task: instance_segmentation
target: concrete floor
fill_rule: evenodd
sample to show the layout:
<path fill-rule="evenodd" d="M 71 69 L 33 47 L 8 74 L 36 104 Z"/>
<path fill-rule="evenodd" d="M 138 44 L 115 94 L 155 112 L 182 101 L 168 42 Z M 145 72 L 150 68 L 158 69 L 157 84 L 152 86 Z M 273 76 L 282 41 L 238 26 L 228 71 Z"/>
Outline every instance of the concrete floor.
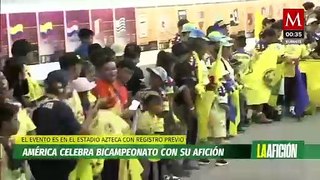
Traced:
<path fill-rule="evenodd" d="M 320 160 L 230 160 L 228 165 L 224 167 L 215 167 L 213 163 L 207 166 L 202 167 L 199 171 L 193 171 L 190 178 L 183 178 L 187 180 L 320 180 Z M 238 136 L 231 141 L 231 143 L 240 144 L 250 143 L 254 140 L 303 140 L 307 143 L 313 143 L 320 144 L 320 138 L 319 134 L 320 126 L 320 112 L 317 115 L 305 117 L 302 122 L 298 122 L 294 119 L 288 118 L 283 119 L 283 121 L 274 123 L 269 125 L 260 125 L 254 124 L 243 134 Z"/>

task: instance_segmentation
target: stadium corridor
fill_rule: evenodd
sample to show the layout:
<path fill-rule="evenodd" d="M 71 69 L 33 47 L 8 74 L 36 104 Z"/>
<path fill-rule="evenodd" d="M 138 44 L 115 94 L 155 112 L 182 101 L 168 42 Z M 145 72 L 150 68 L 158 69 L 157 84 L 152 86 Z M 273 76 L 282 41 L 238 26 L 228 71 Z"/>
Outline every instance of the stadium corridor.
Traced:
<path fill-rule="evenodd" d="M 213 162 L 212 164 L 203 167 L 197 171 L 193 171 L 190 178 L 184 178 L 184 180 L 317 180 L 320 176 L 320 161 L 316 160 L 230 160 L 229 165 L 222 167 L 215 167 Z M 231 140 L 231 144 L 241 144 L 250 143 L 254 140 L 304 140 L 306 143 L 311 144 L 320 143 L 319 128 L 320 130 L 320 113 L 313 116 L 306 116 L 302 122 L 298 122 L 294 119 L 290 118 L 285 118 L 280 122 L 275 122 L 269 125 L 260 125 L 254 124 L 248 128 L 246 132 Z"/>

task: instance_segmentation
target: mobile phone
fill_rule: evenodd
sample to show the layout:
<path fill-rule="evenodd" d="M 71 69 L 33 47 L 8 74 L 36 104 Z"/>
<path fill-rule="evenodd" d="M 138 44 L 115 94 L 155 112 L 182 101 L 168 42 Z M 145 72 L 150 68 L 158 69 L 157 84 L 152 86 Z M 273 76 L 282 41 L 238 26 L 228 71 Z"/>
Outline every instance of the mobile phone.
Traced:
<path fill-rule="evenodd" d="M 129 110 L 132 110 L 133 111 L 138 109 L 140 105 L 140 102 L 136 100 L 133 100 L 131 103 L 130 107 L 129 105 Z"/>

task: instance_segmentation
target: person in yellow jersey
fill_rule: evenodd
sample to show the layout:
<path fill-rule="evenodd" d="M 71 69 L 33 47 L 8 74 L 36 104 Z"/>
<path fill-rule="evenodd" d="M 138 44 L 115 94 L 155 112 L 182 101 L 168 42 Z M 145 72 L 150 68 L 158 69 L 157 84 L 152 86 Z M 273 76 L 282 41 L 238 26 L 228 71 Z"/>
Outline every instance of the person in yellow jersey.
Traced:
<path fill-rule="evenodd" d="M 287 106 L 289 106 L 289 111 L 294 117 L 295 113 L 295 106 L 294 108 L 295 100 L 295 94 L 294 92 L 296 79 L 295 81 L 295 65 L 300 62 L 299 61 L 299 60 L 308 58 L 310 54 L 305 44 L 289 44 L 285 46 L 285 55 L 287 59 L 284 63 L 284 67 L 285 87 L 285 101 Z"/>
<path fill-rule="evenodd" d="M 235 71 L 235 80 L 240 84 L 242 84 L 242 78 L 246 72 L 247 73 L 250 69 L 251 55 L 243 48 L 245 48 L 247 44 L 245 35 L 239 35 L 235 37 L 234 46 L 234 51 L 230 62 Z M 242 90 L 240 90 L 240 105 L 241 119 L 240 123 L 238 127 L 238 132 L 243 132 L 245 126 L 249 126 L 249 122 L 246 115 L 247 115 L 247 107 L 246 103 L 245 96 Z"/>
<path fill-rule="evenodd" d="M 155 91 L 150 91 L 142 97 L 142 104 L 143 108 L 142 112 L 139 116 L 137 127 L 137 134 L 148 135 L 160 134 L 164 133 L 164 119 L 162 118 L 162 114 L 164 110 L 163 107 L 163 101 L 161 96 Z M 142 165 L 143 163 L 144 171 L 142 175 L 142 179 L 148 179 L 148 177 L 153 177 L 150 179 L 162 179 L 161 164 L 161 160 L 150 159 L 148 160 L 141 160 Z"/>
<path fill-rule="evenodd" d="M 18 110 L 17 117 L 19 124 L 18 132 L 14 135 L 31 135 L 35 134 L 35 130 L 36 128 L 28 114 L 25 108 L 23 108 L 21 104 L 15 100 L 12 96 L 12 90 L 9 89 L 8 82 L 5 77 L 1 72 L 0 75 L 0 104 L 5 105 L 10 105 L 15 106 Z M 25 161 L 19 161 L 9 158 L 11 166 L 4 172 L 2 172 L 6 174 L 6 179 L 11 179 L 14 177 L 31 177 L 31 174 Z M 11 140 L 14 140 L 14 136 L 12 136 Z"/>
<path fill-rule="evenodd" d="M 278 59 L 278 45 L 273 42 L 277 42 L 278 40 L 276 33 L 273 29 L 267 29 L 262 33 L 263 38 L 257 45 L 252 58 L 251 69 L 243 78 L 244 87 L 244 91 L 248 105 L 253 110 L 253 114 L 248 116 L 248 118 L 252 118 L 252 120 L 258 123 L 271 123 L 273 120 L 268 119 L 263 112 L 263 106 L 269 102 L 271 94 L 271 89 L 273 85 Z"/>
<path fill-rule="evenodd" d="M 282 20 L 277 21 L 271 25 L 271 29 L 275 31 L 276 33 L 276 39 L 272 42 L 269 45 L 269 47 L 274 49 L 274 54 L 277 55 L 277 66 L 274 72 L 276 78 L 272 79 L 274 80 L 271 95 L 269 102 L 264 108 L 265 113 L 267 117 L 276 121 L 280 121 L 282 117 L 283 112 L 282 111 L 282 107 L 284 104 L 284 80 L 283 71 L 285 56 L 285 46 L 282 42 Z"/>
<path fill-rule="evenodd" d="M 149 93 L 153 94 L 155 93 L 162 98 L 163 103 L 163 112 L 159 115 L 162 120 L 157 122 L 157 126 L 162 127 L 163 125 L 163 129 L 160 134 L 166 134 L 175 133 L 172 131 L 178 129 L 179 120 L 176 115 L 172 112 L 172 108 L 173 86 L 173 82 L 172 78 L 168 76 L 168 74 L 164 68 L 159 66 L 152 68 L 147 68 L 148 73 L 149 71 L 150 77 L 149 82 L 150 88 L 147 88 L 138 92 L 138 100 L 149 95 Z M 171 161 L 161 160 L 160 165 L 167 168 L 170 173 L 176 176 L 189 176 L 189 172 L 183 170 L 181 166 L 173 166 L 171 165 L 177 162 Z"/>
<path fill-rule="evenodd" d="M 70 74 L 69 77 L 71 82 L 79 77 L 81 72 L 83 60 L 79 56 L 74 53 L 67 53 L 62 56 L 59 59 L 60 68 Z M 66 100 L 67 104 L 69 104 L 73 111 L 76 117 L 80 123 L 82 123 L 84 119 L 84 115 L 83 110 L 81 105 L 81 101 L 77 92 L 74 90 L 70 96 L 72 96 L 70 98 Z M 72 87 L 72 82 L 71 85 Z"/>
<path fill-rule="evenodd" d="M 193 69 L 192 73 L 197 80 L 197 84 L 195 87 L 197 95 L 196 96 L 196 106 L 195 108 L 197 113 L 198 119 L 198 139 L 201 144 L 207 142 L 208 134 L 208 130 L 207 126 L 209 118 L 209 114 L 214 97 L 214 86 L 209 80 L 209 74 L 208 69 L 205 63 L 205 57 L 207 57 L 208 51 L 208 44 L 209 40 L 203 31 L 197 29 L 190 32 L 188 44 L 193 52 L 193 54 L 190 60 L 190 63 Z M 207 159 L 200 159 L 199 164 L 205 165 L 211 162 Z"/>
<path fill-rule="evenodd" d="M 34 106 L 37 100 L 43 96 L 44 92 L 43 88 L 40 86 L 39 82 L 38 82 L 32 78 L 28 70 L 28 65 L 33 64 L 37 62 L 37 58 L 35 56 L 34 51 L 37 50 L 37 47 L 31 44 L 31 43 L 24 39 L 20 39 L 20 40 L 15 41 L 12 46 L 11 52 L 12 54 L 12 58 L 6 61 L 6 66 L 12 64 L 18 64 L 23 65 L 23 74 L 21 74 L 20 79 L 20 85 L 21 86 L 13 88 L 15 89 L 15 93 L 14 93 L 17 98 L 18 101 L 21 102 L 24 107 L 29 106 Z M 4 74 L 11 74 L 10 77 L 12 77 L 12 73 L 16 73 L 12 70 L 6 71 L 6 67 L 5 70 Z M 10 87 L 13 82 L 18 82 L 18 80 L 9 78 L 8 81 L 9 81 Z"/>
<path fill-rule="evenodd" d="M 223 86 L 219 86 L 217 89 L 217 95 L 214 100 L 213 105 L 210 112 L 208 127 L 209 127 L 209 141 L 215 144 L 223 144 L 224 140 L 227 136 L 227 131 L 226 127 L 227 115 L 229 112 L 228 98 L 228 94 L 226 90 Z M 216 166 L 223 166 L 228 164 L 228 162 L 223 159 L 217 159 L 215 163 Z"/>
<path fill-rule="evenodd" d="M 119 116 L 112 112 L 108 110 L 100 109 L 97 116 L 94 122 L 90 128 L 90 134 L 99 135 L 108 135 L 110 134 L 115 135 L 130 134 L 130 127 L 128 123 L 123 119 Z M 88 180 L 100 177 L 100 173 L 104 170 L 104 160 L 100 159 L 83 159 L 78 161 L 76 168 L 72 171 L 70 175 L 69 180 L 75 180 L 80 178 L 80 180 Z M 73 81 L 73 86 L 79 94 L 82 104 L 84 108 L 88 106 L 88 109 L 96 103 L 96 99 L 94 96 L 90 98 L 88 93 L 96 86 L 95 82 L 90 82 L 86 77 L 81 77 Z M 140 179 L 134 176 L 141 174 L 143 170 L 138 160 L 133 159 L 128 161 L 124 160 L 120 160 L 119 173 L 119 180 L 126 180 L 126 177 L 132 176 L 133 180 L 138 180 Z M 130 165 L 127 170 L 127 165 L 120 165 L 126 162 Z M 134 167 L 130 164 L 134 163 Z"/>

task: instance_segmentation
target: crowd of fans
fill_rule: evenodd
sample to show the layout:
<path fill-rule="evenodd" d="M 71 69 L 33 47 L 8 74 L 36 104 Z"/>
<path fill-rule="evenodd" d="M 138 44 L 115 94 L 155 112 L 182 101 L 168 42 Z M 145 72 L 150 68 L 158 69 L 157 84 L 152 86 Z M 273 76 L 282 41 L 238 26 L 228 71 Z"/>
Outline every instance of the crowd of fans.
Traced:
<path fill-rule="evenodd" d="M 121 179 L 120 160 L 38 160 L 18 161 L 12 158 L 12 140 L 15 135 L 81 135 L 136 134 L 149 135 L 153 134 L 186 135 L 188 144 L 210 143 L 219 144 L 228 143 L 229 138 L 243 132 L 253 122 L 262 124 L 280 120 L 284 114 L 283 107 L 287 107 L 291 115 L 299 118 L 304 115 L 305 108 L 299 113 L 296 106 L 297 100 L 296 88 L 299 61 L 308 58 L 316 59 L 320 57 L 320 9 L 312 3 L 308 2 L 303 5 L 306 11 L 306 34 L 305 43 L 290 45 L 282 43 L 282 20 L 278 20 L 265 18 L 262 23 L 263 29 L 255 49 L 251 52 L 245 51 L 246 39 L 245 34 L 229 35 L 228 24 L 221 19 L 208 28 L 206 33 L 200 30 L 186 19 L 178 21 L 179 32 L 173 41 L 172 52 L 159 51 L 156 66 L 147 70 L 146 76 L 138 66 L 141 49 L 136 43 L 130 43 L 123 47 L 118 46 L 104 47 L 93 43 L 94 32 L 88 29 L 81 29 L 78 34 L 82 44 L 73 52 L 66 53 L 58 59 L 61 69 L 49 73 L 45 81 L 40 83 L 31 77 L 27 65 L 32 58 L 33 46 L 25 40 L 15 41 L 11 49 L 13 57 L 7 60 L 4 68 L 0 75 L 1 82 L 0 91 L 0 139 L 5 151 L 6 157 L 2 162 L 4 180 L 23 178 L 41 180 L 93 179 L 112 180 Z M 200 165 L 210 164 L 210 159 L 190 160 L 151 160 L 145 159 L 129 165 L 129 174 L 138 171 L 139 176 L 131 176 L 131 179 L 177 179 L 190 175 L 190 170 L 198 170 Z M 215 160 L 215 166 L 223 166 L 229 163 L 223 159 Z M 133 101 L 141 103 L 138 109 L 129 108 Z M 231 130 L 232 124 L 237 130 Z"/>

